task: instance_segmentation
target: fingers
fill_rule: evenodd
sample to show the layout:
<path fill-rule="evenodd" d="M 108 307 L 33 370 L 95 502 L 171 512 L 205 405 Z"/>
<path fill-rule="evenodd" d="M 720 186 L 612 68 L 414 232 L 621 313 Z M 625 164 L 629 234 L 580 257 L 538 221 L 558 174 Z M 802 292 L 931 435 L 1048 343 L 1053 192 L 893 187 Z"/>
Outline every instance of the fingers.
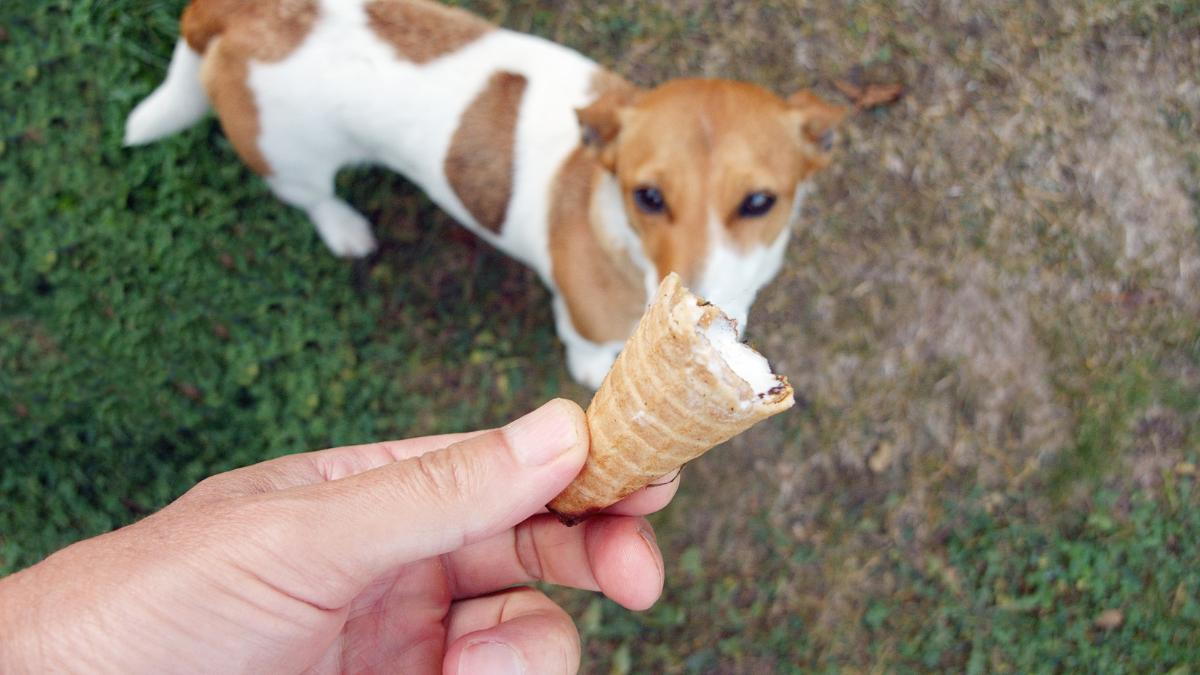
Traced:
<path fill-rule="evenodd" d="M 454 603 L 447 618 L 446 657 L 442 671 L 447 675 L 471 675 L 483 673 L 501 675 L 522 673 L 555 675 L 576 673 L 579 668 L 581 651 L 578 633 L 570 617 L 542 593 L 525 588 Z"/>
<path fill-rule="evenodd" d="M 481 431 L 423 437 L 330 449 L 296 456 L 306 460 L 318 473 L 322 480 L 336 480 L 380 467 L 398 461 L 420 456 L 495 430 Z"/>
<path fill-rule="evenodd" d="M 473 436 L 436 451 L 337 480 L 263 495 L 265 516 L 277 519 L 280 512 L 291 514 L 282 537 L 287 550 L 275 553 L 303 559 L 321 558 L 337 572 L 363 583 L 401 564 L 442 554 L 508 529 L 537 512 L 578 473 L 587 454 L 588 438 L 583 412 L 576 404 L 558 399 L 502 429 Z"/>
<path fill-rule="evenodd" d="M 187 497 L 191 499 L 244 496 L 340 479 L 434 451 L 488 432 L 478 431 L 466 433 L 449 434 L 336 448 L 312 452 L 289 455 L 210 477 L 190 490 Z"/>
<path fill-rule="evenodd" d="M 673 473 L 656 481 L 652 484 L 636 492 L 604 510 L 605 513 L 617 515 L 647 515 L 661 510 L 667 506 L 676 494 L 681 481 L 678 474 Z"/>
<path fill-rule="evenodd" d="M 456 597 L 470 597 L 492 592 L 508 586 L 540 580 L 559 585 L 602 592 L 617 603 L 636 611 L 651 607 L 661 594 L 664 581 L 663 561 L 651 526 L 644 519 L 603 515 L 595 516 L 572 528 L 563 527 L 554 516 L 540 515 L 523 522 L 512 532 L 506 532 L 451 553 L 443 557 L 452 581 L 451 593 Z"/>
<path fill-rule="evenodd" d="M 420 456 L 492 431 L 493 430 L 440 435 L 335 448 L 286 456 L 212 476 L 195 486 L 185 495 L 185 499 L 194 500 L 246 496 L 341 479 L 400 461 Z M 665 508 L 677 491 L 680 482 L 678 473 L 673 473 L 605 509 L 606 513 L 621 515 L 646 515 Z"/>

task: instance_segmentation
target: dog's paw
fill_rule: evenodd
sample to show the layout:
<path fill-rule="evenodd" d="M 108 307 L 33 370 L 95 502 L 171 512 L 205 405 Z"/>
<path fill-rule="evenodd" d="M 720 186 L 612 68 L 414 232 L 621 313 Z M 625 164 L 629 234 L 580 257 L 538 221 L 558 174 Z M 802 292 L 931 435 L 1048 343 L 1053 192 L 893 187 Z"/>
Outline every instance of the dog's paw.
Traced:
<path fill-rule="evenodd" d="M 592 345 L 567 345 L 567 366 L 572 378 L 581 384 L 594 390 L 598 389 L 611 367 L 622 346 L 618 344 Z"/>
<path fill-rule="evenodd" d="M 332 253 L 339 257 L 360 258 L 368 256 L 377 249 L 377 243 L 368 226 L 360 231 L 352 232 L 343 231 L 333 238 L 326 238 L 325 242 Z"/>
<path fill-rule="evenodd" d="M 376 250 L 377 244 L 371 230 L 370 223 L 359 213 L 341 201 L 330 200 L 313 209 L 311 216 L 323 240 L 332 253 L 340 257 L 365 257 Z"/>

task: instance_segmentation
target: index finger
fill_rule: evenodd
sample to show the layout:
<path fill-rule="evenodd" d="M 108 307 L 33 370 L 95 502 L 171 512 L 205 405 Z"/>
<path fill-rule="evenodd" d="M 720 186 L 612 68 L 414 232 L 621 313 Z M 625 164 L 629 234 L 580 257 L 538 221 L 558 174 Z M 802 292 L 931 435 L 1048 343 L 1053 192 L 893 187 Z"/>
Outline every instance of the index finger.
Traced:
<path fill-rule="evenodd" d="M 341 479 L 438 450 L 492 431 L 488 430 L 445 434 L 348 446 L 284 456 L 254 465 L 233 470 L 213 477 L 192 490 L 190 498 L 221 497 L 256 494 Z M 674 477 L 667 476 L 604 509 L 603 513 L 614 515 L 648 515 L 666 507 L 677 492 L 680 481 L 677 473 Z"/>
<path fill-rule="evenodd" d="M 334 448 L 324 450 L 288 455 L 213 476 L 191 489 L 186 497 L 192 500 L 252 495 L 341 479 L 438 450 L 492 431 L 483 430 L 471 432 L 447 434 Z"/>
<path fill-rule="evenodd" d="M 352 446 L 348 446 L 290 456 L 306 462 L 317 472 L 323 482 L 336 480 L 368 471 L 396 462 L 421 456 L 496 430 L 486 429 L 478 431 L 427 436 L 403 440 L 387 441 Z"/>

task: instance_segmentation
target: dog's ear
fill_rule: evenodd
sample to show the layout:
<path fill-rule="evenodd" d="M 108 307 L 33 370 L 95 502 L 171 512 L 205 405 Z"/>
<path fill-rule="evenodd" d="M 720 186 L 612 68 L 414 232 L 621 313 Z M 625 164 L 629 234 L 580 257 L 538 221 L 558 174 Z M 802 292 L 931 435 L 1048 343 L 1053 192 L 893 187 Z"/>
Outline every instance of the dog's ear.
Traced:
<path fill-rule="evenodd" d="M 614 78 L 615 84 L 606 87 L 604 92 L 589 106 L 575 110 L 580 125 L 582 146 L 610 171 L 615 171 L 616 159 L 616 140 L 619 135 L 624 119 L 628 116 L 629 109 L 641 94 L 641 90 L 618 78 Z"/>
<path fill-rule="evenodd" d="M 788 98 L 788 102 L 797 115 L 804 139 L 822 153 L 829 153 L 834 145 L 836 128 L 850 111 L 846 107 L 829 103 L 811 91 L 806 89 L 795 93 Z"/>

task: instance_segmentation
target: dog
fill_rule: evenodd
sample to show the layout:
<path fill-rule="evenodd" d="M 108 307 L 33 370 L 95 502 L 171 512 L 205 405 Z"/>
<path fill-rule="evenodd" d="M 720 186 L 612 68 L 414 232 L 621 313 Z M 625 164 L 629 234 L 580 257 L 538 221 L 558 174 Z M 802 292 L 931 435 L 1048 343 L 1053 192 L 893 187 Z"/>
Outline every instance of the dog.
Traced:
<path fill-rule="evenodd" d="M 366 256 L 376 247 L 368 221 L 334 193 L 334 174 L 349 164 L 379 164 L 403 174 L 455 219 L 489 243 L 532 268 L 552 291 L 555 322 L 573 379 L 598 388 L 661 279 L 674 270 L 692 290 L 724 309 L 743 329 L 757 291 L 776 275 L 813 174 L 830 163 L 835 128 L 847 112 L 805 89 L 784 99 L 750 83 L 711 79 L 677 79 L 648 90 L 637 87 L 575 51 L 541 38 L 500 28 L 468 12 L 426 0 L 193 0 L 181 15 L 181 32 L 165 80 L 126 119 L 125 145 L 146 144 L 197 123 L 212 107 L 238 155 L 282 201 L 304 210 L 331 251 L 340 256 Z"/>

